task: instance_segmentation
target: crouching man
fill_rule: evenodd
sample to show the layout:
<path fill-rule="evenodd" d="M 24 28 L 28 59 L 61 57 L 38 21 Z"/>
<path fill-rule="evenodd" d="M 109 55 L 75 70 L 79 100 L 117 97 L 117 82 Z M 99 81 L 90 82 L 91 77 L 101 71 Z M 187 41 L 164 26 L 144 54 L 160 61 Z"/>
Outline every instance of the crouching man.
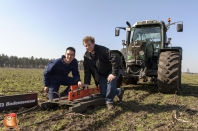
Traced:
<path fill-rule="evenodd" d="M 110 111 L 114 106 L 113 105 L 113 100 L 116 95 L 117 95 L 120 101 L 122 101 L 123 93 L 124 95 L 124 90 L 120 88 L 116 88 L 117 80 L 120 74 L 119 71 L 120 63 L 120 59 L 112 52 L 107 48 L 103 46 L 95 44 L 95 40 L 94 38 L 90 36 L 86 36 L 83 40 L 83 44 L 86 49 L 86 51 L 84 57 L 84 64 L 83 62 L 84 68 L 84 82 L 85 86 L 89 84 L 90 84 L 91 76 L 92 75 L 95 81 L 95 84 L 100 86 L 100 92 L 101 96 L 105 98 L 107 107 Z"/>
<path fill-rule="evenodd" d="M 59 97 L 58 94 L 60 85 L 64 85 L 67 86 L 65 90 L 61 93 L 60 92 L 60 97 L 63 96 L 69 95 L 68 94 L 70 87 L 70 85 L 78 84 L 79 87 L 83 87 L 81 86 L 83 85 L 80 79 L 80 75 L 78 69 L 78 62 L 76 58 L 75 57 L 75 49 L 72 47 L 68 47 L 66 50 L 65 55 L 62 55 L 62 57 L 53 61 L 48 64 L 44 72 L 44 76 L 43 81 L 45 87 L 44 88 L 44 92 L 48 93 L 48 97 L 50 101 L 51 100 Z M 71 71 L 73 77 L 69 77 L 68 75 Z"/>

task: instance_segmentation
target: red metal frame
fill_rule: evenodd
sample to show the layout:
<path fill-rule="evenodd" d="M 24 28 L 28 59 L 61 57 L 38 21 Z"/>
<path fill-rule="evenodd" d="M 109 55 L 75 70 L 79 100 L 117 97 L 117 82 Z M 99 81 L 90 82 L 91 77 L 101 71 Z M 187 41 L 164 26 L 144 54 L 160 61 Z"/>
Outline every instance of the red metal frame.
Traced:
<path fill-rule="evenodd" d="M 71 91 L 69 91 L 68 96 L 68 100 L 71 100 L 69 101 L 81 98 L 92 95 L 93 94 L 99 94 L 100 92 L 100 88 L 98 87 L 90 88 L 84 89 L 86 88 L 79 88 L 78 85 L 71 85 L 70 87 Z"/>

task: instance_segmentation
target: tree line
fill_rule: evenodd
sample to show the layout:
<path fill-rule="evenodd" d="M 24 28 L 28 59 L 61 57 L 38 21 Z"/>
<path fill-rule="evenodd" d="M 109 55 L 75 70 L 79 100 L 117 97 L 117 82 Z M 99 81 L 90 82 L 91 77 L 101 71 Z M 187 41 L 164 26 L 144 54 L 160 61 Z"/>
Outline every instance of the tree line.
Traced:
<path fill-rule="evenodd" d="M 0 54 L 0 67 L 4 67 L 17 68 L 45 68 L 46 65 L 51 61 L 56 60 L 54 59 L 38 58 L 34 58 L 32 55 L 30 58 L 25 57 L 9 56 L 8 56 L 4 54 Z M 83 63 L 82 59 L 80 62 L 79 60 L 79 70 L 83 70 L 83 66 L 82 61 Z"/>

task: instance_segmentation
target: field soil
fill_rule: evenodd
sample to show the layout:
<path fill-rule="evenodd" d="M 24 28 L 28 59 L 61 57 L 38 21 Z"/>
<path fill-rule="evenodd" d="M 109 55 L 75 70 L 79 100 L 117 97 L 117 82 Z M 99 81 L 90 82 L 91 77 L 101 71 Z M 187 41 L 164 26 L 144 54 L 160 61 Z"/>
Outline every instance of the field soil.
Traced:
<path fill-rule="evenodd" d="M 133 85 L 121 86 L 125 91 L 123 99 L 123 102 L 119 102 L 117 97 L 114 98 L 115 109 L 108 111 L 105 105 L 96 107 L 92 109 L 90 109 L 83 113 L 78 113 L 68 112 L 68 106 L 61 106 L 48 110 L 44 110 L 38 106 L 33 111 L 25 108 L 21 108 L 17 110 L 8 110 L 0 112 L 1 120 L 4 118 L 4 114 L 7 114 L 13 112 L 18 114 L 17 117 L 19 121 L 19 126 L 20 130 L 28 131 L 55 131 L 59 130 L 72 131 L 147 131 L 151 130 L 158 131 L 170 131 L 168 130 L 176 131 L 191 130 L 193 131 L 198 129 L 198 75 L 188 74 L 182 74 L 182 86 L 179 92 L 175 94 L 162 94 L 158 92 L 157 86 L 149 83 L 140 81 L 137 85 Z M 0 68 L 0 95 L 3 96 L 36 92 L 38 95 L 39 102 L 47 101 L 47 95 L 43 91 L 43 69 L 18 69 Z M 0 125 L 0 130 L 3 130 L 3 124 Z M 61 85 L 60 90 L 66 89 Z M 81 72 L 81 77 L 83 80 L 83 72 Z M 92 82 L 92 87 L 93 86 L 93 79 Z"/>

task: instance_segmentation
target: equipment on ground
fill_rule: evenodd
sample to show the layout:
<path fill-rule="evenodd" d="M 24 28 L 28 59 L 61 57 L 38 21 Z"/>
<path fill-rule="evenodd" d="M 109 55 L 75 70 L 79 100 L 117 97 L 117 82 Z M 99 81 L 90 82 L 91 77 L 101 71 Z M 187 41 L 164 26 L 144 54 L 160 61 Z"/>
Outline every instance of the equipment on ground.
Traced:
<path fill-rule="evenodd" d="M 90 88 L 84 89 L 86 88 L 80 88 L 76 85 L 74 85 L 70 86 L 70 88 L 71 92 L 70 90 L 68 94 L 68 99 L 69 101 L 85 97 L 88 97 L 92 95 L 93 94 L 99 94 L 100 92 L 100 88 L 98 87 Z"/>
<path fill-rule="evenodd" d="M 76 85 L 71 85 L 70 88 L 70 92 L 69 90 L 68 96 L 57 98 L 50 101 L 46 102 L 39 103 L 39 106 L 43 108 L 45 110 L 53 108 L 59 106 L 64 106 L 62 105 L 69 106 L 69 111 L 75 112 L 77 113 L 81 113 L 86 111 L 87 110 L 96 106 L 104 105 L 105 103 L 105 99 L 101 97 L 100 96 L 100 89 L 99 87 L 87 88 L 81 88 Z"/>
<path fill-rule="evenodd" d="M 147 82 L 149 76 L 151 83 L 157 84 L 159 92 L 166 93 L 173 93 L 178 92 L 181 85 L 181 74 L 182 52 L 182 47 L 172 47 L 171 38 L 167 38 L 167 32 L 171 25 L 178 23 L 177 26 L 177 32 L 183 32 L 183 22 L 181 21 L 170 23 L 172 19 L 168 18 L 168 24 L 166 24 L 162 21 L 154 20 L 148 20 L 136 22 L 132 27 L 128 21 L 126 23 L 128 27 L 115 27 L 115 36 L 119 36 L 120 32 L 120 28 L 126 31 L 126 41 L 122 39 L 122 44 L 124 48 L 120 51 L 116 50 L 111 50 L 117 54 L 121 60 L 121 68 L 120 66 L 121 74 L 121 79 L 122 83 L 127 84 L 137 84 L 138 80 L 143 78 L 143 82 Z"/>

